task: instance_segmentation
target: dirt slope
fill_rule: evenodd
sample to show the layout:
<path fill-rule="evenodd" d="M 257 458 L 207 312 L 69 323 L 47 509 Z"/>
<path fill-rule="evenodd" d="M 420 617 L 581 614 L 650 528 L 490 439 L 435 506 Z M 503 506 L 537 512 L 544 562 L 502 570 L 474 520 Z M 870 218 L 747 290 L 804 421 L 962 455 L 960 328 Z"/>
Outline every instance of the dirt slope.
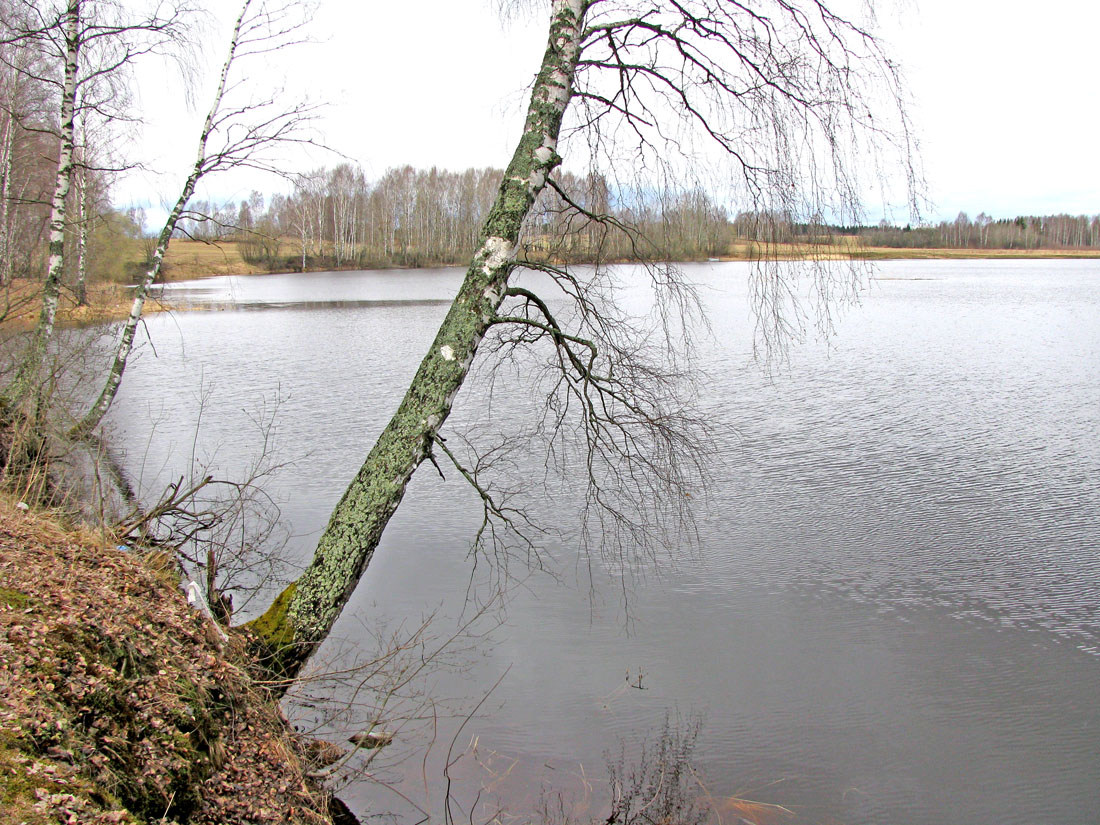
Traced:
<path fill-rule="evenodd" d="M 187 604 L 172 573 L 130 553 L 104 547 L 95 536 L 67 533 L 47 519 L 20 510 L 0 499 L 0 824 L 160 822 L 201 825 L 241 823 L 330 823 L 326 795 L 309 783 L 303 745 L 294 739 L 277 707 L 250 675 L 239 639 L 224 641 L 214 626 Z"/>

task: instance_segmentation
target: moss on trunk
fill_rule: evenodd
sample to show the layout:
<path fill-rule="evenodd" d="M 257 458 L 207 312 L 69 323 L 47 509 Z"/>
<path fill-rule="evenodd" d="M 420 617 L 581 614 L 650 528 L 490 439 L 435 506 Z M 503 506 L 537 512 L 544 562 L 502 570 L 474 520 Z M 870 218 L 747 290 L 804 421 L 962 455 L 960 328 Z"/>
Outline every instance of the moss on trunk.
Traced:
<path fill-rule="evenodd" d="M 388 521 L 400 503 L 412 474 L 429 453 L 466 377 L 478 347 L 506 294 L 522 224 L 553 169 L 562 161 L 556 150 L 563 116 L 568 105 L 587 0 L 554 0 L 547 48 L 532 94 L 523 132 L 482 231 L 481 244 L 468 269 L 463 284 L 398 409 L 378 439 L 332 515 L 319 543 L 313 560 L 292 591 L 286 591 L 253 627 L 266 645 L 273 674 L 281 678 L 293 676 L 313 650 L 324 640 L 366 569 Z"/>

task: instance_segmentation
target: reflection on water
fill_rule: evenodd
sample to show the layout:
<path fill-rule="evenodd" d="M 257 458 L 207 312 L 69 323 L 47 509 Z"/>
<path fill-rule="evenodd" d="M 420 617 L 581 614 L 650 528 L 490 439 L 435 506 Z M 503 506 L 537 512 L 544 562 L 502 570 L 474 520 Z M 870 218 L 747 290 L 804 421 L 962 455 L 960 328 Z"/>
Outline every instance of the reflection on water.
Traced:
<path fill-rule="evenodd" d="M 733 264 L 693 266 L 715 327 L 701 357 L 708 374 L 706 408 L 734 429 L 716 458 L 715 481 L 702 514 L 700 551 L 632 585 L 628 626 L 614 586 L 590 593 L 573 582 L 576 548 L 555 547 L 563 584 L 536 574 L 511 596 L 504 625 L 479 647 L 474 665 L 455 689 L 479 697 L 507 670 L 507 677 L 463 735 L 476 735 L 485 762 L 510 766 L 495 787 L 520 809 L 537 779 L 568 786 L 570 777 L 599 777 L 605 749 L 660 725 L 668 708 L 706 713 L 700 756 L 712 792 L 783 804 L 808 822 L 999 825 L 1100 822 L 1100 379 L 1100 264 L 1069 262 L 890 262 L 883 277 L 842 321 L 833 344 L 795 346 L 788 365 L 770 375 L 754 364 L 744 266 Z M 295 530 L 294 550 L 302 560 L 423 356 L 461 272 L 413 270 L 214 279 L 169 287 L 169 301 L 233 309 L 149 318 L 154 346 L 129 370 L 111 420 L 131 447 L 127 466 L 149 486 L 178 475 L 192 456 L 225 468 L 242 465 L 255 444 L 249 419 L 262 399 L 279 405 L 278 445 L 297 460 L 274 490 Z M 468 541 L 478 521 L 476 502 L 458 482 L 421 470 L 337 631 L 352 639 L 378 617 L 458 616 L 469 578 Z M 485 416 L 485 388 L 471 384 L 460 396 L 455 425 Z M 504 419 L 525 409 L 497 386 L 491 409 Z M 379 790 L 368 783 L 349 790 L 350 798 L 379 805 Z M 549 521 L 569 526 L 577 515 L 547 503 Z M 414 786 L 420 781 L 417 761 L 394 772 Z M 644 673 L 643 690 L 626 687 L 626 673 Z"/>
<path fill-rule="evenodd" d="M 431 270 L 408 269 L 328 272 L 255 276 L 220 276 L 200 280 L 171 283 L 158 286 L 153 296 L 174 306 L 197 307 L 271 304 L 277 306 L 359 303 L 369 305 L 375 302 L 386 304 L 394 302 L 449 301 L 447 284 L 458 285 L 463 271 L 457 267 Z"/>
<path fill-rule="evenodd" d="M 195 295 L 189 295 L 181 302 L 172 301 L 172 309 L 200 309 L 212 311 L 253 311 L 328 309 L 381 309 L 408 306 L 447 306 L 451 303 L 448 299 L 392 300 L 303 300 L 277 301 L 234 299 L 223 301 Z"/>

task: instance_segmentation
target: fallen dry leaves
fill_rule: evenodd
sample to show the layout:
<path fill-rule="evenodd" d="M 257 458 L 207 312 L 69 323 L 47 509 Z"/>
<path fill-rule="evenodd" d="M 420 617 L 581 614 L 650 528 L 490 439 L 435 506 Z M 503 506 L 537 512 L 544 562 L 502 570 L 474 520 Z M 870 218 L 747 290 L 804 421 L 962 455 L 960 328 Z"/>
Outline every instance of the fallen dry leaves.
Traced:
<path fill-rule="evenodd" d="M 242 643 L 233 637 L 223 643 L 204 617 L 190 608 L 169 575 L 149 568 L 133 555 L 79 541 L 50 522 L 0 501 L 0 798 L 11 801 L 0 815 L 0 823 L 191 823 L 198 825 L 329 823 L 326 795 L 308 782 L 300 750 L 276 704 L 251 679 Z"/>

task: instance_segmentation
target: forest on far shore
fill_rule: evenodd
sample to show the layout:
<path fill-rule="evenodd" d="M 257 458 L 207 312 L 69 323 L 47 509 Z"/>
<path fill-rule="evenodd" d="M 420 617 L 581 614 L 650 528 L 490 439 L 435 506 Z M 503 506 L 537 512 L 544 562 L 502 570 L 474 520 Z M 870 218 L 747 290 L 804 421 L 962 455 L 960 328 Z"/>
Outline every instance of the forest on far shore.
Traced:
<path fill-rule="evenodd" d="M 408 166 L 390 169 L 372 181 L 357 167 L 346 163 L 297 176 L 289 194 L 252 192 L 247 198 L 219 202 L 192 200 L 173 237 L 227 246 L 199 254 L 191 244 L 185 257 L 169 254 L 162 277 L 171 279 L 217 273 L 455 265 L 465 265 L 503 177 L 501 169 L 421 170 Z M 701 260 L 725 257 L 751 257 L 774 245 L 837 245 L 846 254 L 867 247 L 917 251 L 930 249 L 1100 252 L 1100 216 L 1049 215 L 994 219 L 985 213 L 927 225 L 830 226 L 776 213 L 748 209 L 734 213 L 701 188 L 619 189 L 599 175 L 562 173 L 558 177 L 559 189 L 547 188 L 528 219 L 523 253 L 530 258 L 570 263 L 599 260 Z M 112 203 L 110 177 L 85 168 L 69 196 L 74 202 L 67 228 L 66 283 L 90 282 L 130 283 L 140 279 L 156 246 L 141 209 L 120 209 Z M 52 136 L 0 121 L 0 190 L 9 196 L 0 203 L 0 286 L 15 278 L 39 279 L 47 258 L 51 184 L 47 159 L 56 154 L 41 144 Z"/>
<path fill-rule="evenodd" d="M 600 175 L 560 174 L 560 192 L 547 188 L 528 221 L 526 255 L 568 262 L 639 257 L 668 260 L 694 260 L 732 255 L 747 244 L 781 244 L 832 243 L 901 249 L 1100 250 L 1100 216 L 1027 216 L 995 220 L 983 212 L 972 220 L 963 212 L 954 221 L 914 227 L 888 225 L 843 227 L 801 221 L 779 214 L 749 210 L 733 214 L 701 188 L 620 191 Z M 226 203 L 198 202 L 192 205 L 193 217 L 182 222 L 177 236 L 206 241 L 238 240 L 243 258 L 254 266 L 271 271 L 357 267 L 418 266 L 466 263 L 503 174 L 499 169 L 418 170 L 408 166 L 391 169 L 375 182 L 351 165 L 343 164 L 300 176 L 291 194 L 268 196 L 255 191 L 247 199 Z M 612 223 L 579 217 L 572 204 L 595 216 L 612 216 Z M 620 224 L 638 229 L 637 236 L 616 229 Z"/>

